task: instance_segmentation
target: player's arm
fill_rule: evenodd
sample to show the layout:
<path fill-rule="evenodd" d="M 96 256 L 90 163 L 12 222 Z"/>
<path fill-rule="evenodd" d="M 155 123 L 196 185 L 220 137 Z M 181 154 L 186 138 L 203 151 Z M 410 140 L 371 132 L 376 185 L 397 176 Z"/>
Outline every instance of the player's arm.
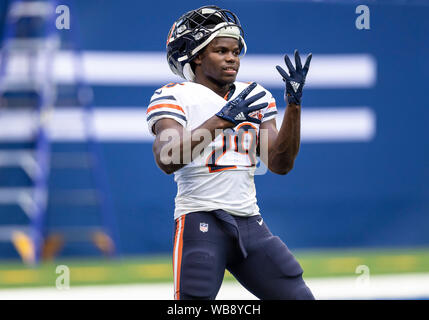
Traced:
<path fill-rule="evenodd" d="M 247 95 L 256 87 L 256 83 L 253 83 L 245 89 L 234 99 L 227 103 L 219 112 L 191 131 L 186 130 L 181 124 L 174 120 L 166 118 L 158 120 L 154 125 L 154 132 L 156 136 L 153 146 L 153 152 L 157 164 L 165 173 L 170 174 L 180 169 L 190 162 L 202 152 L 224 129 L 231 128 L 244 121 L 260 123 L 260 120 L 249 116 L 248 114 L 265 107 L 269 104 L 264 103 L 249 107 L 249 105 L 256 101 L 266 94 L 263 92 L 258 93 L 251 97 L 246 99 Z"/>
<path fill-rule="evenodd" d="M 301 104 L 302 90 L 309 67 L 312 55 L 309 55 L 303 68 L 302 66 L 298 51 L 295 51 L 295 69 L 286 54 L 285 61 L 289 71 L 288 75 L 281 67 L 277 66 L 277 69 L 282 76 L 286 84 L 285 95 L 285 99 L 287 106 L 281 126 L 277 131 L 275 119 L 270 120 L 262 123 L 260 129 L 268 138 L 268 144 L 267 153 L 268 159 L 264 159 L 263 155 L 261 155 L 262 159 L 271 171 L 278 174 L 286 174 L 292 169 L 299 150 L 300 144 L 301 112 Z"/>
<path fill-rule="evenodd" d="M 268 158 L 263 157 L 266 155 L 261 154 L 261 159 L 267 165 L 268 169 L 274 173 L 282 175 L 286 174 L 292 169 L 300 147 L 300 118 L 301 108 L 299 105 L 289 104 L 286 109 L 280 130 L 277 129 L 276 124 L 276 120 L 272 119 L 261 124 L 260 129 L 261 134 L 266 134 L 268 143 L 267 154 Z"/>
<path fill-rule="evenodd" d="M 173 119 L 166 118 L 158 120 L 154 126 L 154 130 L 156 137 L 153 146 L 153 152 L 157 164 L 163 172 L 170 174 L 182 168 L 192 160 L 192 154 L 197 145 L 203 150 L 207 146 L 226 128 L 231 127 L 229 122 L 214 115 L 197 128 L 189 132 L 183 126 Z M 179 155 L 175 158 L 173 154 Z M 186 154 L 187 151 L 191 154 Z M 203 132 L 205 134 L 198 134 Z"/>

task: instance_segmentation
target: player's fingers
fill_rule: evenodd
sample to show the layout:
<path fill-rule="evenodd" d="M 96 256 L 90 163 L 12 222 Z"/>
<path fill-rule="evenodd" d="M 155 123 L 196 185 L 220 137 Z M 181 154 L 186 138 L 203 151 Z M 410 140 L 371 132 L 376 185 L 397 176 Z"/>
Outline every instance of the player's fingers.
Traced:
<path fill-rule="evenodd" d="M 297 72 L 298 70 L 302 70 L 302 66 L 301 61 L 298 50 L 296 50 L 294 51 L 295 63 L 296 68 Z"/>
<path fill-rule="evenodd" d="M 263 104 L 259 104 L 248 108 L 249 112 L 251 112 L 259 110 L 268 106 L 268 103 L 261 103 Z"/>
<path fill-rule="evenodd" d="M 277 65 L 276 68 L 277 70 L 283 78 L 285 80 L 290 80 L 290 78 L 286 71 L 284 69 Z"/>
<path fill-rule="evenodd" d="M 262 97 L 265 96 L 266 92 L 264 91 L 262 91 L 247 99 L 245 101 L 246 104 L 249 105 L 256 101 Z"/>
<path fill-rule="evenodd" d="M 244 99 L 257 85 L 257 83 L 255 82 L 253 82 L 241 92 L 238 97 Z"/>
<path fill-rule="evenodd" d="M 310 63 L 312 58 L 312 53 L 310 53 L 307 57 L 303 70 L 304 77 L 306 76 L 309 70 Z"/>
<path fill-rule="evenodd" d="M 292 76 L 295 71 L 295 69 L 287 54 L 286 54 L 284 58 L 286 65 L 289 71 L 289 74 Z"/>

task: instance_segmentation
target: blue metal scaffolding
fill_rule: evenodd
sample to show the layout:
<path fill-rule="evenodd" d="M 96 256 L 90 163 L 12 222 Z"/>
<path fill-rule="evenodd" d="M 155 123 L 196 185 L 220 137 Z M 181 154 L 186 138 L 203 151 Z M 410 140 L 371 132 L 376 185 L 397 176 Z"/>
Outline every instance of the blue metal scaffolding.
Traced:
<path fill-rule="evenodd" d="M 0 168 L 21 167 L 32 182 L 25 186 L 0 186 L 0 211 L 2 215 L 15 214 L 9 206 L 19 206 L 28 218 L 28 223 L 16 225 L 2 224 L 0 228 L 0 241 L 11 242 L 25 263 L 37 263 L 42 258 L 53 258 L 66 242 L 91 242 L 105 254 L 110 256 L 117 253 L 117 236 L 112 202 L 105 169 L 103 164 L 100 147 L 94 136 L 93 123 L 93 109 L 91 103 L 91 88 L 85 83 L 82 53 L 78 42 L 79 37 L 77 20 L 73 20 L 74 31 L 69 33 L 74 36 L 68 44 L 73 53 L 73 84 L 75 96 L 75 103 L 82 112 L 82 121 L 85 134 L 85 150 L 75 153 L 69 151 L 60 153 L 53 151 L 53 144 L 49 128 L 55 109 L 63 104 L 58 82 L 55 75 L 55 58 L 64 41 L 55 26 L 56 1 L 26 0 L 13 0 L 9 3 L 4 32 L 0 69 L 0 118 L 10 114 L 23 113 L 30 116 L 32 129 L 30 137 L 8 141 L 0 136 Z M 51 227 L 47 225 L 47 215 L 55 216 L 57 212 L 67 206 L 77 209 L 82 202 L 86 205 L 96 205 L 99 209 L 99 225 L 86 225 L 77 221 L 72 225 L 58 225 Z M 59 190 L 50 183 L 55 167 L 68 167 L 89 170 L 93 184 L 93 189 Z"/>

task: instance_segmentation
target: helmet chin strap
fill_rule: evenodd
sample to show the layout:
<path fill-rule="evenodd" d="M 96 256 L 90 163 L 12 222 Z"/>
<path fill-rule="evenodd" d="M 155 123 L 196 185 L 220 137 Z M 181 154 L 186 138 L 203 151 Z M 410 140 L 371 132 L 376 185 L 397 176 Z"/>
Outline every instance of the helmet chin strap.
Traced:
<path fill-rule="evenodd" d="M 189 62 L 185 64 L 183 68 L 183 74 L 186 80 L 191 81 L 189 82 L 194 82 L 195 80 L 195 75 L 193 71 L 192 70 L 190 63 Z"/>

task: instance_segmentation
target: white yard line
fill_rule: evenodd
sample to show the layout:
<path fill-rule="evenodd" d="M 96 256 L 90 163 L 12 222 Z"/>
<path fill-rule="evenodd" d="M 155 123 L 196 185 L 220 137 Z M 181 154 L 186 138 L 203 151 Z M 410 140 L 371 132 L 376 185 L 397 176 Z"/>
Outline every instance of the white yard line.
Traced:
<path fill-rule="evenodd" d="M 402 299 L 425 298 L 429 298 L 429 273 L 421 274 L 382 275 L 372 276 L 367 281 L 363 281 L 357 277 L 340 277 L 328 279 L 309 279 L 306 281 L 316 298 L 321 299 Z"/>
<path fill-rule="evenodd" d="M 398 299 L 429 298 L 429 273 L 420 274 L 383 275 L 371 276 L 367 282 L 355 277 L 319 278 L 305 279 L 317 299 Z M 26 300 L 31 299 L 50 300 L 55 299 L 64 300 L 91 300 L 95 299 L 106 300 L 169 300 L 173 298 L 173 283 L 163 283 L 161 284 L 147 284 L 84 286 L 71 287 L 67 290 L 61 290 L 54 288 L 44 288 L 4 289 L 0 290 L 0 300 Z M 236 282 L 223 282 L 222 287 L 217 297 L 218 300 L 252 300 L 257 298 Z"/>

